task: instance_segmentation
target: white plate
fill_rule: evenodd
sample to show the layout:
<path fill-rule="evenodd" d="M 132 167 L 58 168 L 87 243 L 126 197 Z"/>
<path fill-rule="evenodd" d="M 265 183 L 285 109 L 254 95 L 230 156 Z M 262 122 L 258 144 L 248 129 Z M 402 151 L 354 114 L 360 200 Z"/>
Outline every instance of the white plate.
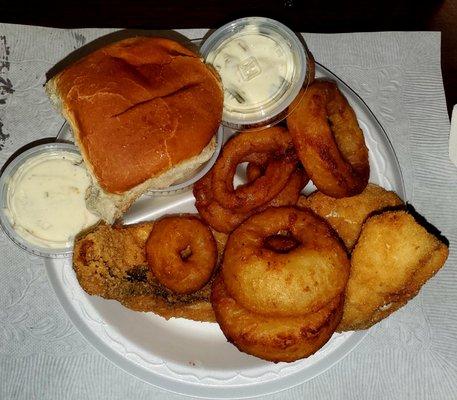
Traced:
<path fill-rule="evenodd" d="M 65 310 L 76 327 L 93 346 L 122 369 L 143 380 L 158 387 L 181 394 L 207 398 L 232 398 L 249 397 L 277 392 L 302 383 L 320 374 L 347 355 L 365 337 L 365 332 L 349 332 L 342 334 L 334 334 L 331 340 L 312 357 L 292 363 L 270 363 L 242 353 L 226 341 L 217 324 L 195 322 L 182 319 L 172 319 L 168 321 L 151 313 L 132 312 L 114 301 L 87 295 L 80 287 L 73 271 L 70 259 L 56 260 L 45 260 L 48 275 L 54 289 Z M 405 193 L 401 173 L 395 153 L 385 132 L 365 103 L 350 88 L 324 67 L 318 64 L 316 68 L 317 75 L 337 80 L 340 88 L 355 110 L 370 150 L 371 180 L 388 189 L 395 190 L 404 199 Z M 163 214 L 181 212 L 195 212 L 193 194 L 188 191 L 177 195 L 156 197 L 144 196 L 134 205 L 124 219 L 128 223 L 157 218 Z"/>

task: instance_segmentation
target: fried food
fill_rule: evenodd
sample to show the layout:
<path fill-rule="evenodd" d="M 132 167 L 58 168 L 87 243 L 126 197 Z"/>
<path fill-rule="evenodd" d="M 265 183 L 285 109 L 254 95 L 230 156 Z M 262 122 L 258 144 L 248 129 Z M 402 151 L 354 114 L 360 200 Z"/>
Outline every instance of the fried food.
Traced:
<path fill-rule="evenodd" d="M 254 131 L 243 132 L 231 138 L 224 146 L 220 156 L 213 167 L 212 184 L 215 200 L 225 208 L 236 210 L 236 212 L 248 212 L 271 200 L 283 189 L 296 167 L 296 160 L 291 137 L 286 129 L 279 127 L 264 129 L 261 134 Z M 238 164 L 252 160 L 248 158 L 253 154 L 267 154 L 269 158 L 264 174 L 254 181 L 234 189 L 233 180 Z"/>
<path fill-rule="evenodd" d="M 344 290 L 348 278 L 349 268 L 349 260 L 345 249 L 333 231 L 325 221 L 308 210 L 299 210 L 293 206 L 268 209 L 251 217 L 246 221 L 229 236 L 224 256 L 222 274 L 229 293 L 244 307 L 256 313 L 267 313 L 274 316 L 290 316 L 318 310 Z"/>
<path fill-rule="evenodd" d="M 316 213 L 327 220 L 343 240 L 348 250 L 352 250 L 360 234 L 363 222 L 373 213 L 391 207 L 401 206 L 403 203 L 396 193 L 388 191 L 377 185 L 369 183 L 363 192 L 358 195 L 350 197 L 338 199 L 328 196 L 318 191 L 313 193 L 308 197 L 306 206 L 310 208 Z"/>
<path fill-rule="evenodd" d="M 212 171 L 209 172 L 193 185 L 193 192 L 195 199 L 195 206 L 203 220 L 214 229 L 220 232 L 230 233 L 234 229 L 248 216 L 248 213 L 239 213 L 233 210 L 227 209 L 221 206 L 218 202 L 214 200 L 214 193 L 212 185 Z"/>
<path fill-rule="evenodd" d="M 349 273 L 349 261 L 345 248 L 329 225 L 311 211 L 294 207 L 280 207 L 268 209 L 249 218 L 228 237 L 220 276 L 213 285 L 211 299 L 217 320 L 227 338 L 242 351 L 271 361 L 291 361 L 308 356 L 318 350 L 331 336 L 341 317 L 342 301 Z"/>
<path fill-rule="evenodd" d="M 271 206 L 275 207 L 295 204 L 300 192 L 309 180 L 305 172 L 298 164 L 289 146 L 292 145 L 290 136 L 284 128 L 269 128 L 262 133 L 260 140 L 256 142 L 252 132 L 243 132 L 231 140 L 224 148 L 225 153 L 216 163 L 211 171 L 194 184 L 193 193 L 196 200 L 195 205 L 204 221 L 208 223 L 215 230 L 226 233 L 230 233 L 252 214 L 259 212 Z M 217 192 L 215 182 L 216 169 L 221 166 L 220 162 L 224 166 L 232 165 L 233 169 L 227 173 L 226 182 L 233 190 L 232 195 L 236 197 L 238 193 L 248 193 L 253 190 L 253 196 L 249 195 L 251 200 L 257 205 L 252 209 L 250 205 L 247 212 L 243 207 L 231 208 L 226 206 L 217 199 Z M 246 173 L 248 182 L 233 189 L 233 175 L 239 162 L 249 162 Z M 288 177 L 284 186 L 278 179 L 273 179 L 273 184 L 269 183 L 270 178 L 268 174 L 272 171 L 276 174 L 284 161 L 288 167 L 291 162 L 294 168 L 291 172 L 283 170 L 285 174 L 280 178 Z M 282 187 L 278 193 L 270 199 L 271 193 L 275 193 L 278 187 Z M 231 165 L 231 159 L 232 155 L 238 157 Z M 235 152 L 239 145 L 243 152 Z"/>
<path fill-rule="evenodd" d="M 155 222 L 146 222 L 140 224 L 125 226 L 116 226 L 100 225 L 90 232 L 78 238 L 75 242 L 73 257 L 73 267 L 80 285 L 88 294 L 116 300 L 125 306 L 136 311 L 153 312 L 166 318 L 179 317 L 202 321 L 215 321 L 213 310 L 209 301 L 210 289 L 210 283 L 195 293 L 187 295 L 177 295 L 164 288 L 151 272 L 146 259 L 145 245 Z M 216 232 L 214 234 L 216 240 L 219 259 L 222 255 L 227 236 Z"/>
<path fill-rule="evenodd" d="M 251 162 L 247 165 L 246 170 L 246 177 L 249 183 L 253 181 L 262 175 L 265 171 L 265 165 L 260 164 L 255 162 Z"/>
<path fill-rule="evenodd" d="M 338 198 L 352 196 L 362 192 L 368 183 L 370 171 L 368 156 L 368 149 L 365 143 L 363 133 L 358 124 L 356 116 L 353 110 L 334 82 L 317 80 L 307 88 L 300 101 L 287 118 L 287 125 L 292 137 L 298 155 L 306 171 L 318 190 L 327 195 Z"/>
<path fill-rule="evenodd" d="M 273 362 L 291 362 L 312 355 L 328 341 L 332 335 L 341 318 L 343 294 L 332 300 L 316 313 L 287 317 L 275 317 L 254 313 L 241 306 L 228 292 L 221 275 L 214 280 L 211 295 L 211 301 L 220 327 L 227 339 L 241 351 Z"/>
<path fill-rule="evenodd" d="M 346 294 L 343 317 L 341 322 L 337 329 L 340 331 L 366 329 L 383 319 L 404 305 L 417 294 L 422 285 L 429 279 L 442 267 L 448 256 L 448 248 L 446 244 L 429 232 L 415 220 L 413 216 L 404 211 L 388 211 L 378 215 L 370 217 L 364 224 L 358 241 L 353 251 L 351 259 L 351 272 Z"/>
<path fill-rule="evenodd" d="M 196 200 L 195 205 L 200 215 L 205 222 L 218 232 L 230 233 L 252 214 L 259 212 L 269 207 L 274 207 L 291 205 L 295 204 L 301 190 L 307 184 L 308 179 L 305 173 L 302 169 L 296 169 L 292 174 L 285 186 L 278 195 L 275 196 L 272 200 L 249 212 L 240 212 L 222 207 L 214 198 L 214 194 L 212 186 L 212 170 L 210 172 L 194 184 L 193 192 Z M 247 171 L 251 170 L 251 174 L 247 173 L 249 182 L 256 179 L 262 174 L 262 170 L 258 163 L 249 163 Z M 252 165 L 256 165 L 257 170 L 254 176 Z"/>
<path fill-rule="evenodd" d="M 226 243 L 228 239 L 228 235 L 224 233 L 213 230 L 212 229 L 212 233 L 214 238 L 216 242 L 217 247 L 218 259 L 217 264 L 220 265 L 222 261 L 223 255 L 223 253 L 225 249 Z"/>
<path fill-rule="evenodd" d="M 311 208 L 309 207 L 308 198 L 304 195 L 300 195 L 297 201 L 296 206 L 300 208 Z"/>
<path fill-rule="evenodd" d="M 217 246 L 210 229 L 200 220 L 193 216 L 172 216 L 156 221 L 146 243 L 146 257 L 150 268 L 159 282 L 173 292 L 181 294 L 190 294 L 202 288 L 211 278 L 217 262 Z"/>

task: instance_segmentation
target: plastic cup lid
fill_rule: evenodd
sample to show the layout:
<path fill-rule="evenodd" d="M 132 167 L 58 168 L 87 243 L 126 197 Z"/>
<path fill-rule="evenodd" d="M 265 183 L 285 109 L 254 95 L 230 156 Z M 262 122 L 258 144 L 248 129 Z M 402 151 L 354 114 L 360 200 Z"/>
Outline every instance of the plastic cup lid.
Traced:
<path fill-rule="evenodd" d="M 201 52 L 206 62 L 212 65 L 217 70 L 221 77 L 224 90 L 224 100 L 223 123 L 232 127 L 261 124 L 270 120 L 285 110 L 298 94 L 304 82 L 307 71 L 307 57 L 304 46 L 295 33 L 279 22 L 271 19 L 260 17 L 249 17 L 236 20 L 225 25 L 218 29 L 207 38 L 201 48 Z"/>

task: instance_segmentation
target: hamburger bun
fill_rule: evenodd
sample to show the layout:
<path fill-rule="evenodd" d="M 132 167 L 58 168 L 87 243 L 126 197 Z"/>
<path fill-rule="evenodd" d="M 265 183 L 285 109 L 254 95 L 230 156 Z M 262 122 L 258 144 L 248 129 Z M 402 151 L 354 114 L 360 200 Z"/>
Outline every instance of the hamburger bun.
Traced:
<path fill-rule="evenodd" d="M 136 37 L 123 40 L 97 50 L 66 68 L 47 82 L 46 90 L 53 104 L 60 110 L 71 126 L 75 139 L 93 182 L 87 193 L 87 206 L 110 224 L 119 218 L 138 197 L 147 190 L 165 188 L 197 168 L 211 157 L 215 149 L 215 133 L 219 126 L 222 114 L 223 94 L 220 81 L 216 73 L 202 62 L 199 56 L 177 42 L 168 39 L 153 37 Z"/>

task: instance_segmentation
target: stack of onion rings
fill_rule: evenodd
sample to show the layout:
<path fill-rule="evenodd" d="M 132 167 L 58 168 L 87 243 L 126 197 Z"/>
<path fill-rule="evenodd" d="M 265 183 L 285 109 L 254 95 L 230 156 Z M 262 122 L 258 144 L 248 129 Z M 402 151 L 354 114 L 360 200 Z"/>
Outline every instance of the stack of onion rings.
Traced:
<path fill-rule="evenodd" d="M 284 128 L 275 127 L 261 132 L 243 132 L 231 139 L 224 148 L 223 153 L 212 170 L 194 185 L 193 191 L 196 201 L 195 205 L 203 219 L 214 229 L 220 232 L 230 233 L 252 214 L 259 212 L 269 207 L 275 207 L 295 204 L 302 189 L 307 183 L 308 179 L 303 169 L 298 168 L 297 162 L 291 149 L 292 143 L 290 136 Z M 247 169 L 248 183 L 235 189 L 232 184 L 237 165 L 242 162 L 249 162 Z M 223 204 L 231 204 L 232 208 L 225 206 L 217 199 L 226 197 L 228 201 Z M 219 173 L 219 180 L 214 176 Z"/>
<path fill-rule="evenodd" d="M 311 355 L 329 340 L 341 318 L 345 289 L 349 274 L 349 260 L 344 246 L 327 222 L 309 210 L 292 207 L 279 207 L 268 209 L 249 218 L 230 235 L 226 246 L 221 273 L 213 284 L 211 298 L 217 321 L 226 337 L 242 351 L 272 361 L 292 361 Z"/>

